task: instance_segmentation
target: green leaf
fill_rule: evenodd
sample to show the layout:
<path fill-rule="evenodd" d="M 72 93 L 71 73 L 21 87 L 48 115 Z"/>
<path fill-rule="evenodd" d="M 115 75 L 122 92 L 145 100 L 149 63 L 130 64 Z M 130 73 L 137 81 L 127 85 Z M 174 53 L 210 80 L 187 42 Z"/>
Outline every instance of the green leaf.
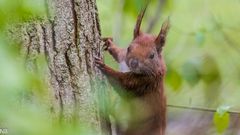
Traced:
<path fill-rule="evenodd" d="M 229 124 L 229 113 L 225 112 L 224 114 L 219 114 L 217 111 L 214 115 L 214 124 L 216 129 L 218 133 L 222 133 L 228 128 Z"/>
<path fill-rule="evenodd" d="M 198 70 L 198 64 L 192 61 L 189 61 L 185 63 L 182 67 L 182 75 L 185 80 L 192 86 L 196 85 L 199 81 L 200 79 L 200 74 Z"/>
<path fill-rule="evenodd" d="M 229 124 L 229 117 L 230 117 L 228 112 L 230 108 L 230 106 L 228 105 L 223 105 L 219 107 L 218 106 L 216 113 L 214 115 L 214 124 L 216 129 L 218 133 L 222 133 L 228 128 Z"/>
<path fill-rule="evenodd" d="M 173 89 L 174 91 L 178 91 L 179 89 L 182 85 L 182 79 L 180 74 L 175 70 L 171 68 L 169 68 L 167 72 L 166 81 Z"/>
<path fill-rule="evenodd" d="M 211 56 L 209 55 L 205 55 L 203 61 L 202 59 L 201 67 L 198 69 L 201 69 L 201 75 L 204 82 L 209 85 L 210 84 L 217 82 L 215 81 L 219 81 L 221 80 L 219 71 L 218 66 L 215 59 Z"/>
<path fill-rule="evenodd" d="M 223 115 L 227 112 L 228 112 L 231 107 L 232 106 L 227 105 L 223 105 L 217 108 L 217 113 L 222 116 Z"/>

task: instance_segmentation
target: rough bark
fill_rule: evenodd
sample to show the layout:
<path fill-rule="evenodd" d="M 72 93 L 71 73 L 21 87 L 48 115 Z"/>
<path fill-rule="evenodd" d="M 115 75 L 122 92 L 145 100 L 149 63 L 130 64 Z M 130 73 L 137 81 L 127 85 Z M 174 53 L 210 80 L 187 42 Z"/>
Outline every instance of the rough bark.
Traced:
<path fill-rule="evenodd" d="M 82 121 L 89 124 L 91 126 L 99 133 L 103 133 L 101 129 L 106 129 L 107 134 L 109 134 L 110 130 L 108 123 L 107 117 L 103 117 L 104 103 L 99 98 L 105 96 L 105 82 L 100 73 L 94 65 L 94 57 L 96 56 L 101 57 L 101 46 L 102 42 L 97 9 L 95 0 L 46 0 L 47 21 L 43 23 L 35 23 L 27 24 L 23 30 L 24 36 L 24 50 L 28 67 L 35 69 L 37 69 L 35 62 L 36 58 L 39 54 L 44 54 L 48 63 L 49 73 L 49 83 L 52 91 L 53 111 L 55 115 L 59 120 L 67 122 L 77 122 Z M 97 82 L 94 80 L 102 80 Z"/>

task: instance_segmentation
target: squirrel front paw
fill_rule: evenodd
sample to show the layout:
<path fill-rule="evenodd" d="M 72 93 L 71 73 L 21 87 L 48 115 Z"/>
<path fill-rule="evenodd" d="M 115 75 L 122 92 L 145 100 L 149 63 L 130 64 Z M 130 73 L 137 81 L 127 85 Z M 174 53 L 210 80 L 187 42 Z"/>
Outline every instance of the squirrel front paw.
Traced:
<path fill-rule="evenodd" d="M 95 57 L 95 61 L 96 65 L 99 69 L 103 71 L 105 66 L 105 65 L 102 59 L 97 57 Z"/>
<path fill-rule="evenodd" d="M 106 52 L 108 50 L 109 51 L 114 44 L 113 43 L 113 38 L 109 37 L 104 37 L 106 38 L 102 38 L 102 39 L 105 43 L 103 47 L 103 48 Z"/>

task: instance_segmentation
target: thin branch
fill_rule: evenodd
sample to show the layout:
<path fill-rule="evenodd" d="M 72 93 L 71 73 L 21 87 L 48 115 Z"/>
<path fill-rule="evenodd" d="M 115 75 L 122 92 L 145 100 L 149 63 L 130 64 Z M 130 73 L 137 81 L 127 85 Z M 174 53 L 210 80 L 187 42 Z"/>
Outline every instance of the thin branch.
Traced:
<path fill-rule="evenodd" d="M 169 108 L 175 108 L 182 109 L 191 110 L 200 111 L 207 112 L 211 112 L 215 113 L 216 111 L 216 109 L 211 108 L 207 108 L 193 107 L 184 106 L 178 105 L 169 105 L 171 104 L 167 105 Z M 240 114 L 240 112 L 236 111 L 227 111 L 228 113 L 233 114 Z"/>

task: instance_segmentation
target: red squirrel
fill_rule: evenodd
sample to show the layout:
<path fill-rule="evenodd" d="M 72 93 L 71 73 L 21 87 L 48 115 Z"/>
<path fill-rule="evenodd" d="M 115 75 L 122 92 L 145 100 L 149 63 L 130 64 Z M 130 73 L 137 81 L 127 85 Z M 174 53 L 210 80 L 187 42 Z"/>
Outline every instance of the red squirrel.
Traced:
<path fill-rule="evenodd" d="M 134 31 L 133 39 L 128 48 L 124 49 L 119 48 L 114 44 L 110 38 L 105 38 L 105 48 L 113 57 L 118 63 L 126 63 L 127 67 L 130 69 L 126 72 L 117 71 L 106 65 L 103 62 L 100 58 L 95 58 L 96 66 L 105 74 L 109 81 L 112 86 L 121 88 L 117 90 L 121 97 L 125 98 L 127 93 L 128 98 L 127 102 L 130 106 L 128 110 L 129 115 L 128 119 L 125 119 L 125 125 L 117 123 L 117 131 L 119 135 L 164 135 L 166 126 L 166 98 L 164 92 L 164 88 L 163 84 L 166 68 L 162 54 L 162 49 L 165 43 L 168 31 L 170 26 L 169 19 L 163 23 L 160 33 L 156 36 L 150 34 L 144 33 L 140 31 L 141 22 L 146 10 L 146 6 L 140 13 L 137 20 Z M 125 96 L 121 93 L 126 93 Z"/>

